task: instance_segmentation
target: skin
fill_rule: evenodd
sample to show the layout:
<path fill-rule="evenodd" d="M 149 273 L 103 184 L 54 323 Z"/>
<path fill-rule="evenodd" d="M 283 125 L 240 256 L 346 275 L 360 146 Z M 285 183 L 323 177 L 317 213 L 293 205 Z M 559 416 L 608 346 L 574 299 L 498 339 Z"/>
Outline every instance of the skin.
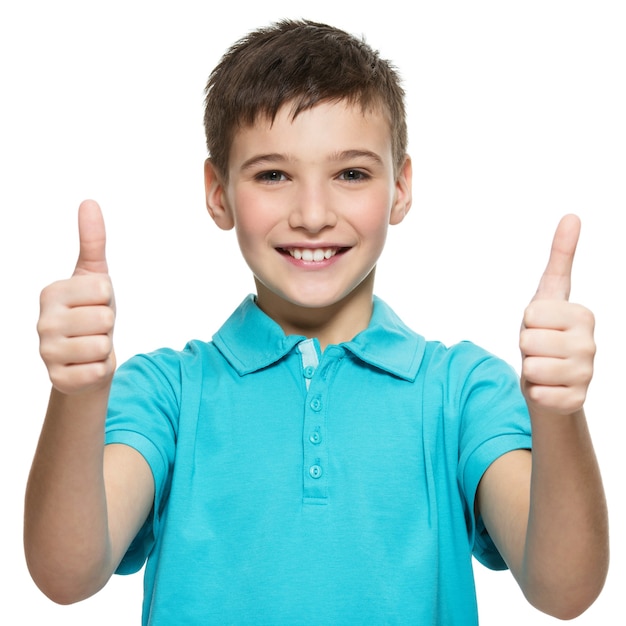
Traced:
<path fill-rule="evenodd" d="M 112 341 L 115 313 L 113 290 L 106 263 L 104 221 L 99 207 L 94 201 L 84 201 L 79 208 L 80 254 L 72 277 L 52 284 L 42 291 L 39 327 L 41 355 L 48 368 L 53 387 L 26 490 L 24 532 L 26 559 L 33 578 L 43 592 L 58 603 L 68 604 L 91 596 L 106 583 L 149 513 L 155 495 L 151 471 L 141 455 L 127 446 L 115 445 L 104 446 L 104 424 L 111 381 L 116 364 Z"/>
<path fill-rule="evenodd" d="M 367 326 L 371 313 L 375 265 L 383 249 L 388 225 L 400 223 L 411 205 L 411 165 L 408 157 L 398 170 L 393 167 L 389 129 L 382 114 L 338 104 L 321 104 L 291 120 L 285 107 L 271 125 L 263 120 L 238 132 L 233 142 L 226 183 L 208 161 L 204 167 L 208 211 L 220 229 L 236 228 L 240 248 L 255 277 L 259 305 L 288 332 L 319 337 L 322 346 L 348 340 Z M 115 315 L 113 290 L 106 263 L 104 222 L 98 204 L 86 200 L 79 209 L 80 255 L 72 278 L 48 286 L 41 294 L 40 349 L 54 388 L 27 486 L 24 529 L 26 558 L 34 580 L 47 595 L 59 603 L 76 602 L 97 592 L 108 580 L 152 508 L 154 486 L 149 466 L 137 452 L 124 445 L 103 446 L 103 428 L 115 360 L 112 338 Z M 584 307 L 568 302 L 572 264 L 581 223 L 575 216 L 566 216 L 557 228 L 548 264 L 535 295 L 524 314 L 520 338 L 522 358 L 522 388 L 533 422 L 533 450 L 506 453 L 488 468 L 478 488 L 476 509 L 529 601 L 542 611 L 564 619 L 575 617 L 591 605 L 603 586 L 608 565 L 607 515 L 602 483 L 582 408 L 594 366 L 593 315 Z M 331 250 L 323 261 L 306 260 L 313 250 Z"/>
<path fill-rule="evenodd" d="M 361 113 L 359 109 L 340 103 L 319 105 L 291 120 L 289 107 L 283 107 L 273 121 L 261 119 L 253 126 L 241 129 L 234 138 L 229 163 L 228 184 L 224 184 L 209 160 L 204 164 L 208 211 L 222 229 L 235 228 L 241 251 L 255 277 L 258 305 L 289 333 L 318 336 L 322 346 L 350 339 L 368 325 L 371 312 L 375 265 L 382 252 L 389 224 L 399 224 L 411 206 L 411 164 L 408 157 L 395 177 L 388 124 L 380 112 Z M 337 249 L 339 253 L 322 263 L 295 260 L 284 249 Z"/>
<path fill-rule="evenodd" d="M 527 598 L 537 608 L 562 619 L 571 619 L 583 612 L 595 599 L 603 587 L 609 563 L 608 520 L 604 491 L 584 412 L 584 401 L 592 376 L 595 351 L 593 314 L 583 306 L 569 302 L 572 266 L 580 229 L 580 221 L 576 216 L 568 215 L 561 220 L 556 230 L 548 263 L 535 295 L 524 313 L 520 335 L 520 347 L 522 358 L 521 385 L 531 416 L 533 435 L 533 453 L 521 450 L 504 455 L 487 470 L 479 486 L 477 504 L 486 526 Z"/>

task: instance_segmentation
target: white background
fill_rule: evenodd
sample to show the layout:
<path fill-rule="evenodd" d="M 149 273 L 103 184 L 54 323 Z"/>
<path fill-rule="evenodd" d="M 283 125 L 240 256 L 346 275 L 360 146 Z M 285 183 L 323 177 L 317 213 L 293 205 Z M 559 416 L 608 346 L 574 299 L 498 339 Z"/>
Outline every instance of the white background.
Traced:
<path fill-rule="evenodd" d="M 562 213 L 577 212 L 584 225 L 575 266 L 572 297 L 596 312 L 598 353 L 587 408 L 609 500 L 612 532 L 612 567 L 603 595 L 576 625 L 625 625 L 623 602 L 626 568 L 624 495 L 624 273 L 623 218 L 626 211 L 626 17 L 622 1 L 404 2 L 284 1 L 244 3 L 132 1 L 6 1 L 0 7 L 0 157 L 1 385 L 3 409 L 0 622 L 4 624 L 139 624 L 142 576 L 117 577 L 97 596 L 73 607 L 56 607 L 35 588 L 25 568 L 21 540 L 24 487 L 46 404 L 49 380 L 39 357 L 35 328 L 40 288 L 71 273 L 77 252 L 76 207 L 86 196 L 98 199 L 105 213 L 109 237 L 108 254 L 118 302 L 117 349 L 119 360 L 160 346 L 182 347 L 189 338 L 208 338 L 253 286 L 232 234 L 217 230 L 204 211 L 202 164 L 205 157 L 202 123 L 203 87 L 209 72 L 227 46 L 251 29 L 284 17 L 306 17 L 332 23 L 361 35 L 401 69 L 408 94 L 410 141 L 415 173 L 413 209 L 404 223 L 391 229 L 388 246 L 379 265 L 377 291 L 421 334 L 448 342 L 469 338 L 518 365 L 517 336 L 520 318 L 545 265 L 553 230 Z M 508 573 L 494 573 L 475 566 L 482 625 L 556 624 L 527 605 Z"/>

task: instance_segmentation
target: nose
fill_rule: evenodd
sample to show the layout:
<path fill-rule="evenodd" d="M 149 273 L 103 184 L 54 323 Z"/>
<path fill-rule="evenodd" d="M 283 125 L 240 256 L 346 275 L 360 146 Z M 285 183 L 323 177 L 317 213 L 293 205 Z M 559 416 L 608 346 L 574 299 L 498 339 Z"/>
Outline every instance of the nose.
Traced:
<path fill-rule="evenodd" d="M 313 234 L 320 232 L 326 228 L 334 226 L 337 221 L 337 217 L 332 205 L 331 194 L 321 185 L 317 184 L 301 185 L 297 192 L 297 196 L 294 200 L 293 209 L 290 214 L 289 219 L 290 226 L 295 229 L 302 229 Z"/>

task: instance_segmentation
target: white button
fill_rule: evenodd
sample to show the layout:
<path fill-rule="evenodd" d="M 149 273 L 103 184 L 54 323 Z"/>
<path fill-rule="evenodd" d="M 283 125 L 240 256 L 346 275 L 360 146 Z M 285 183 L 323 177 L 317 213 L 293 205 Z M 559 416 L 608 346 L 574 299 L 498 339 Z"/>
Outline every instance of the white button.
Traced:
<path fill-rule="evenodd" d="M 309 440 L 312 444 L 317 445 L 321 443 L 322 439 L 321 435 L 319 431 L 315 431 L 310 435 Z"/>
<path fill-rule="evenodd" d="M 319 398 L 315 398 L 311 401 L 310 405 L 311 409 L 317 412 L 319 412 L 320 411 L 322 407 L 322 403 L 320 399 Z"/>
<path fill-rule="evenodd" d="M 312 465 L 309 469 L 309 473 L 311 477 L 315 479 L 319 479 L 322 475 L 323 472 L 321 467 L 318 465 Z"/>

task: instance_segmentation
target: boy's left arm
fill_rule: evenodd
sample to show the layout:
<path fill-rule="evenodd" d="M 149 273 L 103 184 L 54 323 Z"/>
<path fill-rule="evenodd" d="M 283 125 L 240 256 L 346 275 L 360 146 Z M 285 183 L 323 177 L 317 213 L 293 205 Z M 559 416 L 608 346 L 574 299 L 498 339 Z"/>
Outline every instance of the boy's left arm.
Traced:
<path fill-rule="evenodd" d="M 549 261 L 536 294 L 525 312 L 520 337 L 522 360 L 521 386 L 530 412 L 533 437 L 533 452 L 519 450 L 505 454 L 493 463 L 483 475 L 477 495 L 477 507 L 488 531 L 529 601 L 538 609 L 562 619 L 571 619 L 586 610 L 593 602 L 603 587 L 608 567 L 608 518 L 602 481 L 586 421 L 583 405 L 592 375 L 595 350 L 593 314 L 583 307 L 569 302 L 572 263 L 581 225 L 577 217 L 570 215 L 562 219 L 556 231 Z"/>

